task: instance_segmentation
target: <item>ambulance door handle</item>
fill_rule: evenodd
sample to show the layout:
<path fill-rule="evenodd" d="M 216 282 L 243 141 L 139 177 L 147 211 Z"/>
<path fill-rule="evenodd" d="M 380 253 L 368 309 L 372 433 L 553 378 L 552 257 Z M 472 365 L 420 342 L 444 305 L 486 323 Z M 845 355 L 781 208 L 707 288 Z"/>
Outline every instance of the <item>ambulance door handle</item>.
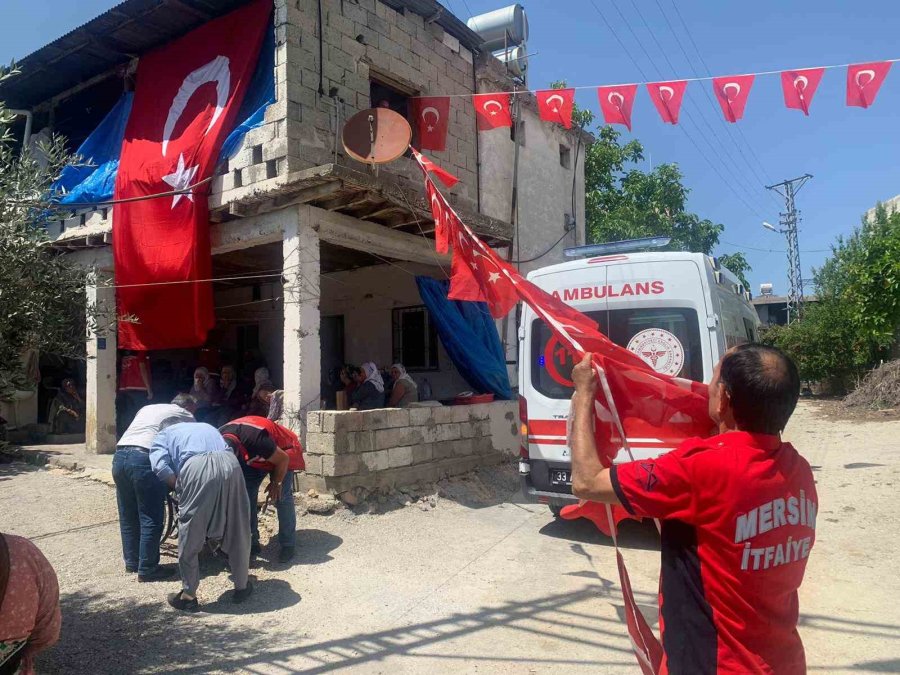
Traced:
<path fill-rule="evenodd" d="M 719 319 L 718 315 L 709 315 L 707 318 L 707 327 L 712 330 L 717 327 L 719 323 Z"/>

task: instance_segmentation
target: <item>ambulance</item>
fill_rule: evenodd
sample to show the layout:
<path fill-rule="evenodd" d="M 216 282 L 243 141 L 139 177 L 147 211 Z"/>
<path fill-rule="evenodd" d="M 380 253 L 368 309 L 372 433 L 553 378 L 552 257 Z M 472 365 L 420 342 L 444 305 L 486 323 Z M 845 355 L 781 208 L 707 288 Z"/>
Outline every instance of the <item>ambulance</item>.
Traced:
<path fill-rule="evenodd" d="M 732 273 L 721 266 L 715 258 L 699 253 L 667 252 L 629 252 L 630 242 L 566 249 L 567 256 L 582 258 L 532 271 L 527 279 L 598 322 L 601 331 L 617 344 L 633 351 L 658 372 L 709 383 L 717 360 L 732 346 L 757 340 L 759 321 L 748 291 Z M 521 423 L 520 474 L 526 499 L 547 504 L 556 516 L 565 504 L 577 502 L 571 493 L 571 454 L 567 442 L 567 421 L 573 388 L 571 377 L 574 361 L 545 324 L 526 305 L 519 324 L 519 404 Z M 672 449 L 662 440 L 650 438 L 628 438 L 635 459 L 655 457 Z M 628 461 L 629 457 L 622 450 L 615 461 Z"/>

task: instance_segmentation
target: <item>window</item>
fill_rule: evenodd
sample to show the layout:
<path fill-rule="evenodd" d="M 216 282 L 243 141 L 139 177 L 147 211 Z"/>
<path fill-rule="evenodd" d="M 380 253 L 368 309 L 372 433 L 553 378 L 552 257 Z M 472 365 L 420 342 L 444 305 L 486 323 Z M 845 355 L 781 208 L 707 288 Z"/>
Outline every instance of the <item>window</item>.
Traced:
<path fill-rule="evenodd" d="M 745 328 L 747 339 L 748 341 L 753 342 L 756 340 L 756 333 L 755 328 L 752 321 L 745 317 L 742 319 Z"/>
<path fill-rule="evenodd" d="M 599 329 L 617 344 L 626 348 L 634 336 L 644 330 L 658 328 L 672 333 L 680 344 L 683 355 L 683 366 L 677 375 L 700 382 L 703 378 L 702 351 L 698 318 L 695 310 L 684 308 L 643 308 L 588 312 L 588 316 L 599 324 Z M 572 397 L 571 371 L 574 366 L 572 358 L 553 336 L 551 331 L 542 320 L 535 320 L 532 325 L 531 340 L 531 383 L 537 391 L 548 397 L 556 399 L 566 399 Z"/>
<path fill-rule="evenodd" d="M 393 310 L 393 361 L 403 363 L 408 370 L 438 370 L 438 339 L 436 329 L 424 305 L 417 307 L 397 308 Z"/>
<path fill-rule="evenodd" d="M 386 107 L 396 112 L 405 118 L 408 118 L 409 108 L 409 97 L 412 93 L 402 91 L 398 88 L 385 83 L 379 80 L 370 79 L 370 102 L 372 107 Z"/>
<path fill-rule="evenodd" d="M 571 167 L 571 151 L 569 147 L 560 143 L 559 150 L 560 160 L 560 164 L 563 168 L 570 169 Z"/>

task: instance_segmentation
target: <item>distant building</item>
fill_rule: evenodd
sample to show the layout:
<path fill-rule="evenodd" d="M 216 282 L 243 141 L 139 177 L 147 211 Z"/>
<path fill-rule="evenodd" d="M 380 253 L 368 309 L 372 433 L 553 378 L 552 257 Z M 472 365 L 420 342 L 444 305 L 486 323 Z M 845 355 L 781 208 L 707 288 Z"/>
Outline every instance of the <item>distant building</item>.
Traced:
<path fill-rule="evenodd" d="M 768 327 L 774 325 L 787 325 L 787 307 L 788 297 L 768 294 L 755 297 L 752 301 L 760 320 L 762 327 Z M 813 295 L 804 296 L 804 303 L 812 303 L 817 302 L 817 297 Z"/>
<path fill-rule="evenodd" d="M 900 209 L 900 194 L 894 197 L 879 203 L 885 208 L 889 214 Z M 866 212 L 864 217 L 866 221 L 868 221 L 874 218 L 877 206 L 871 208 Z"/>

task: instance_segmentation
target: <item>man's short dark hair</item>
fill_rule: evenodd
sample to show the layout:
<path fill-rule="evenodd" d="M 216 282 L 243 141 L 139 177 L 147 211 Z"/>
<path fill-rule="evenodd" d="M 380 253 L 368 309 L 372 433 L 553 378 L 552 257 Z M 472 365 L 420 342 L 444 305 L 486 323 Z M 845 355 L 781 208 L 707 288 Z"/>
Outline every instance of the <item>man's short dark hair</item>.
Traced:
<path fill-rule="evenodd" d="M 184 393 L 178 393 L 173 399 L 171 403 L 187 410 L 191 408 L 196 408 L 198 404 L 197 399 L 192 395 Z"/>
<path fill-rule="evenodd" d="M 720 379 L 729 395 L 735 420 L 739 429 L 753 433 L 778 434 L 784 429 L 797 404 L 800 391 L 800 377 L 795 364 L 785 353 L 774 347 L 753 343 L 744 343 L 726 354 L 721 363 Z"/>

